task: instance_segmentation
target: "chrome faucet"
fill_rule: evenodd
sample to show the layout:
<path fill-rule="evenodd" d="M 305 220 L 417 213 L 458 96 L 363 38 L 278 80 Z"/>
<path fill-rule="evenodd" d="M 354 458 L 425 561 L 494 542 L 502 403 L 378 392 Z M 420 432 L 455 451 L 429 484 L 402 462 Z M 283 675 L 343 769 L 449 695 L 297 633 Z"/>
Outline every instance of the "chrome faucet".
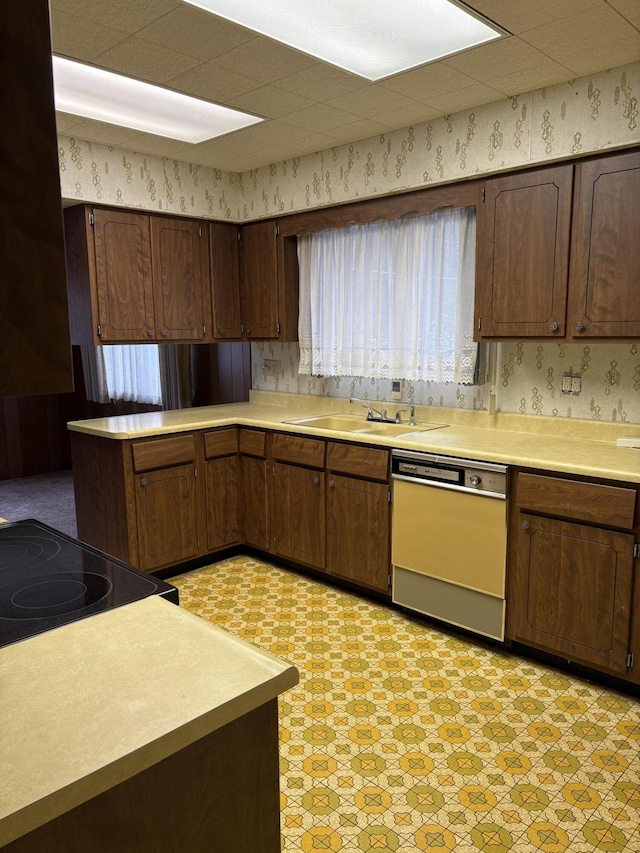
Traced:
<path fill-rule="evenodd" d="M 376 409 L 367 402 L 353 396 L 352 395 L 349 399 L 350 404 L 354 402 L 357 402 L 367 409 L 367 420 L 374 420 L 374 412 L 378 415 L 381 420 L 387 420 L 387 410 L 384 409 L 380 411 Z"/>

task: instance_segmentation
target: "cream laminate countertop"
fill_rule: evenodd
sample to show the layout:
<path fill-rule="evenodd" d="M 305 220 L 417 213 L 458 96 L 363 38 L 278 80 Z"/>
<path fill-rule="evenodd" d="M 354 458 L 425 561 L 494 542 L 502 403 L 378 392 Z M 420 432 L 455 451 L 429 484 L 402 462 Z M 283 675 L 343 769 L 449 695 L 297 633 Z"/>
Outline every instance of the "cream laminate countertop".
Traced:
<path fill-rule="evenodd" d="M 140 772 L 270 700 L 298 683 L 298 669 L 157 596 L 153 596 L 52 630 L 4 648 L 0 654 L 0 750 L 2 769 L 0 776 L 0 847 Z"/>
<path fill-rule="evenodd" d="M 271 392 L 251 392 L 250 402 L 141 414 L 68 423 L 70 430 L 113 439 L 139 438 L 235 424 L 391 447 L 395 447 L 567 473 L 640 483 L 640 450 L 616 447 L 616 437 L 640 437 L 640 425 L 616 424 L 553 418 L 428 407 L 416 407 L 417 423 L 438 423 L 438 429 L 401 437 L 372 436 L 292 424 L 286 422 L 327 413 L 355 413 L 364 411 L 343 398 L 327 398 Z M 384 406 L 393 414 L 401 404 L 370 402 L 378 407 Z"/>

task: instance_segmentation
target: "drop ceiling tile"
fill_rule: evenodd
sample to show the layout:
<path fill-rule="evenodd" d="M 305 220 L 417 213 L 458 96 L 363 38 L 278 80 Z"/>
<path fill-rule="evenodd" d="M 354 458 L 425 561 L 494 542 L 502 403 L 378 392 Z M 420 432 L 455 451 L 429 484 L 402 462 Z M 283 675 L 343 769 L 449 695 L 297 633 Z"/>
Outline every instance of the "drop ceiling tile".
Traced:
<path fill-rule="evenodd" d="M 246 76 L 220 67 L 214 59 L 212 61 L 198 65 L 186 72 L 167 79 L 166 84 L 171 87 L 195 96 L 223 104 L 233 98 L 238 97 L 261 86 L 257 81 Z"/>
<path fill-rule="evenodd" d="M 626 64 L 640 59 L 640 32 L 614 9 L 608 6 L 598 6 L 584 12 L 522 33 L 520 37 L 530 45 L 571 69 L 575 76 L 583 76 L 591 72 Z"/>
<path fill-rule="evenodd" d="M 405 96 L 378 85 L 374 84 L 360 90 L 329 100 L 329 105 L 368 119 L 386 124 L 394 128 L 403 127 L 426 120 L 431 111 L 429 107 Z"/>
<path fill-rule="evenodd" d="M 334 128 L 350 124 L 360 117 L 326 104 L 315 104 L 313 105 L 289 114 L 284 117 L 286 122 L 306 129 L 310 131 L 317 130 L 321 132 L 327 132 Z"/>
<path fill-rule="evenodd" d="M 126 35 L 119 31 L 89 22 L 82 18 L 59 11 L 51 15 L 52 43 L 53 52 L 62 55 L 89 62 L 107 49 L 126 39 Z"/>
<path fill-rule="evenodd" d="M 255 33 L 247 29 L 211 15 L 193 6 L 183 4 L 137 32 L 137 37 L 162 47 L 205 61 L 213 58 L 255 38 Z"/>
<path fill-rule="evenodd" d="M 318 101 L 324 101 L 365 87 L 370 84 L 360 77 L 324 63 L 314 62 L 314 64 L 302 70 L 279 79 L 278 87 Z"/>
<path fill-rule="evenodd" d="M 139 131 L 108 123 L 63 113 L 56 112 L 57 132 L 90 142 L 94 142 L 110 146 L 123 145 L 139 135 Z M 164 139 L 165 144 L 169 141 Z"/>
<path fill-rule="evenodd" d="M 245 74 L 263 83 L 271 83 L 314 64 L 315 60 L 311 57 L 265 37 L 259 36 L 217 57 L 216 62 L 222 67 L 234 72 Z"/>
<path fill-rule="evenodd" d="M 608 0 L 610 6 L 617 10 L 624 18 L 639 30 L 640 30 L 640 3 L 636 0 Z"/>
<path fill-rule="evenodd" d="M 273 85 L 259 86 L 259 87 L 240 96 L 226 101 L 228 106 L 262 115 L 271 118 L 276 118 L 316 104 L 311 99 L 303 97 L 292 92 L 285 91 Z"/>
<path fill-rule="evenodd" d="M 441 110 L 441 114 L 450 114 L 500 100 L 504 99 L 503 94 L 497 90 L 480 83 L 477 83 L 468 87 L 441 95 L 433 96 L 431 106 L 435 109 Z"/>
<path fill-rule="evenodd" d="M 122 0 L 51 0 L 52 12 L 54 16 L 57 10 L 69 13 L 83 18 L 92 23 L 108 27 L 130 35 L 181 5 L 180 0 Z"/>
<path fill-rule="evenodd" d="M 555 61 L 516 37 L 511 37 L 506 39 L 488 44 L 443 60 L 445 64 L 506 95 L 518 94 L 565 81 L 573 76 L 571 70 Z"/>
<path fill-rule="evenodd" d="M 535 0 L 535 2 L 513 2 L 513 0 L 473 0 L 466 4 L 511 33 L 518 34 L 526 30 L 552 22 L 573 14 L 580 14 L 588 9 L 605 4 L 605 0 Z"/>
<path fill-rule="evenodd" d="M 374 122 L 364 118 L 346 125 L 326 131 L 327 135 L 331 137 L 333 148 L 336 144 L 346 144 L 360 140 L 369 138 L 389 132 L 395 128 L 380 122 Z"/>
<path fill-rule="evenodd" d="M 97 63 L 106 68 L 147 81 L 162 84 L 169 79 L 194 67 L 200 62 L 195 58 L 151 44 L 135 37 L 130 37 L 96 57 Z"/>
<path fill-rule="evenodd" d="M 469 87 L 476 83 L 474 79 L 444 64 L 440 61 L 404 73 L 388 79 L 376 85 L 388 89 L 425 104 L 430 104 L 433 97 L 454 92 L 460 89 Z"/>
<path fill-rule="evenodd" d="M 79 117 L 69 114 L 56 111 L 55 116 L 57 133 L 60 135 L 72 135 L 71 131 L 76 124 L 80 121 Z"/>

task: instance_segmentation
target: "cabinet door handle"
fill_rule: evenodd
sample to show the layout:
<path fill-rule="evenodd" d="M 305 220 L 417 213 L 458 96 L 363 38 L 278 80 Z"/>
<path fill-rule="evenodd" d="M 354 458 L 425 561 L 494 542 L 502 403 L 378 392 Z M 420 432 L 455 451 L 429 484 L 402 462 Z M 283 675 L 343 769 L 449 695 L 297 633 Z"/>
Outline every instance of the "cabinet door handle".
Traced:
<path fill-rule="evenodd" d="M 248 327 L 246 330 L 246 334 L 249 335 L 251 334 L 251 328 Z"/>
<path fill-rule="evenodd" d="M 329 482 L 329 486 L 332 487 L 334 487 L 335 483 L 333 480 L 330 480 Z"/>
<path fill-rule="evenodd" d="M 147 335 L 152 338 L 154 333 L 152 329 L 147 328 Z"/>
<path fill-rule="evenodd" d="M 161 333 L 165 338 L 167 335 L 167 329 L 165 328 L 163 328 Z"/>
<path fill-rule="evenodd" d="M 317 477 L 314 477 L 313 483 L 317 485 L 318 483 L 319 485 L 319 477 L 315 476 Z"/>
<path fill-rule="evenodd" d="M 219 327 L 218 329 L 218 333 L 221 337 L 224 333 L 224 329 L 221 327 Z"/>
<path fill-rule="evenodd" d="M 524 520 L 521 523 L 521 527 L 526 530 L 527 529 L 529 529 L 530 525 L 530 524 L 528 521 Z"/>
<path fill-rule="evenodd" d="M 554 322 L 551 322 L 550 325 L 550 330 L 553 331 L 557 331 L 558 329 L 558 323 Z"/>
<path fill-rule="evenodd" d="M 147 486 L 148 482 L 149 481 L 145 478 L 142 478 L 140 481 L 142 487 Z"/>
<path fill-rule="evenodd" d="M 583 331 L 584 329 L 585 328 L 583 323 L 581 322 L 577 322 L 575 325 L 575 330 L 579 332 Z"/>

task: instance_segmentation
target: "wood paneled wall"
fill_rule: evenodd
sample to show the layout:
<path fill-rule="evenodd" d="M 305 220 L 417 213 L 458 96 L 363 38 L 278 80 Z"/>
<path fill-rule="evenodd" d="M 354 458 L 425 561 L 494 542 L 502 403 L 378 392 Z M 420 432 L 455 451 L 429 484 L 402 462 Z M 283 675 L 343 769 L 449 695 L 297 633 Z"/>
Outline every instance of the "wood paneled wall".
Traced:
<path fill-rule="evenodd" d="M 70 468 L 71 462 L 67 425 L 70 421 L 157 410 L 161 407 L 125 402 L 99 404 L 86 400 L 79 347 L 73 347 L 73 364 L 76 390 L 70 394 L 0 397 L 0 480 L 36 475 Z M 250 384 L 250 343 L 234 343 L 213 345 L 194 345 L 194 405 L 212 405 L 218 403 L 248 400 Z"/>

